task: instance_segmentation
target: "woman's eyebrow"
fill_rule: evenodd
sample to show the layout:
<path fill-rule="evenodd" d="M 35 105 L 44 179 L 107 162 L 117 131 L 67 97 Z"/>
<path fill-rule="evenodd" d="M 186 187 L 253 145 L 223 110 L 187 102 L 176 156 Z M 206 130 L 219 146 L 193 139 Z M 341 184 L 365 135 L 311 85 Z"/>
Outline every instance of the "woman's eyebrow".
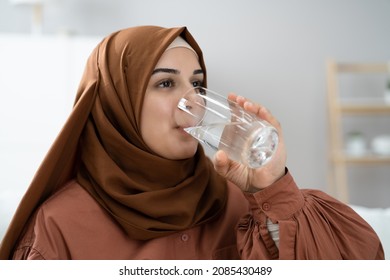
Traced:
<path fill-rule="evenodd" d="M 158 73 L 165 73 L 176 74 L 180 74 L 180 71 L 176 69 L 168 68 L 157 68 L 153 70 L 152 75 Z M 204 73 L 202 69 L 196 69 L 198 70 L 194 70 L 193 73 L 195 75 L 199 74 L 203 74 Z"/>
<path fill-rule="evenodd" d="M 180 74 L 180 71 L 176 69 L 166 68 L 157 68 L 153 70 L 152 75 L 160 72 L 174 74 Z"/>
<path fill-rule="evenodd" d="M 193 74 L 195 75 L 199 74 L 203 74 L 204 73 L 202 69 L 196 69 L 198 70 L 194 70 Z"/>

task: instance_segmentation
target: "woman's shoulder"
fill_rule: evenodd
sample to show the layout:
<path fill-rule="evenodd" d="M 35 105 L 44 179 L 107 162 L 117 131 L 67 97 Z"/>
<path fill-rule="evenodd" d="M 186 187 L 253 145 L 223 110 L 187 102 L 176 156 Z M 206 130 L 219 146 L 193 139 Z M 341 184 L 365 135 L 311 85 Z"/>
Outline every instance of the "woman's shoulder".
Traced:
<path fill-rule="evenodd" d="M 50 197 L 40 206 L 40 210 L 45 212 L 47 214 L 66 214 L 68 217 L 70 213 L 74 213 L 80 215 L 86 211 L 90 211 L 97 210 L 101 208 L 95 199 L 75 180 L 71 180 L 62 187 L 54 194 Z"/>
<path fill-rule="evenodd" d="M 72 180 L 41 204 L 31 218 L 15 249 L 13 258 L 18 259 L 67 259 L 75 257 L 81 249 L 89 246 L 93 248 L 93 243 L 100 242 L 109 240 L 106 233 L 115 233 L 121 237 L 122 232 L 104 208 L 99 205 L 95 200 L 76 180 Z"/>

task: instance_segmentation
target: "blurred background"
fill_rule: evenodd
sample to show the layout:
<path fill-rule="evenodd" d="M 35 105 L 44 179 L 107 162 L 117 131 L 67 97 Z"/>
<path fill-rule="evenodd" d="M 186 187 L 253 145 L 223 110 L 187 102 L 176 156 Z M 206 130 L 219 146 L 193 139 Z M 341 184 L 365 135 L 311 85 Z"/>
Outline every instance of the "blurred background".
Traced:
<path fill-rule="evenodd" d="M 340 62 L 363 63 L 388 63 L 390 59 L 390 0 L 243 0 L 239 1 L 215 0 L 190 1 L 186 0 L 143 1 L 127 0 L 0 0 L 0 238 L 28 184 L 71 110 L 72 105 L 85 62 L 90 52 L 103 37 L 117 30 L 136 25 L 187 26 L 203 50 L 208 71 L 209 88 L 222 93 L 233 91 L 263 104 L 278 118 L 282 125 L 288 152 L 288 167 L 300 188 L 316 188 L 336 196 L 329 180 L 329 142 L 326 63 L 329 58 Z M 349 184 L 349 204 L 370 209 L 380 209 L 382 214 L 390 205 L 390 164 L 376 164 L 368 166 L 359 165 L 348 168 Z M 344 120 L 345 133 L 358 129 L 364 131 L 367 147 L 376 134 L 390 135 L 390 119 L 388 115 L 373 119 L 361 117 L 358 121 Z M 385 73 L 374 79 L 345 83 L 342 89 L 347 92 L 353 90 L 370 91 L 377 96 L 384 94 L 389 73 Z"/>

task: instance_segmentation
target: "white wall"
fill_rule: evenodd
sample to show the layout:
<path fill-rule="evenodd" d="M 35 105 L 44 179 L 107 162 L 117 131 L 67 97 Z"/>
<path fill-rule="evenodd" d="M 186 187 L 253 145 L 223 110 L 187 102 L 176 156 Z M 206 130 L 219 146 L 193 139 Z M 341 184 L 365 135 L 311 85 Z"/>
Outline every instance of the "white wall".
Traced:
<path fill-rule="evenodd" d="M 168 26 L 187 26 L 203 49 L 208 67 L 209 87 L 220 92 L 234 91 L 264 104 L 277 116 L 283 126 L 288 150 L 288 166 L 301 188 L 317 188 L 327 191 L 327 137 L 325 60 L 330 57 L 343 61 L 382 62 L 390 60 L 390 0 L 248 0 L 244 1 L 210 0 L 190 1 L 186 0 L 144 1 L 118 0 L 114 1 L 96 0 L 52 0 L 44 7 L 43 30 L 46 37 L 65 31 L 81 36 L 95 36 L 89 39 L 92 45 L 100 38 L 113 31 L 130 26 L 145 24 Z M 25 188 L 66 116 L 74 97 L 77 78 L 89 49 L 81 51 L 71 73 L 63 73 L 56 62 L 67 63 L 64 58 L 69 46 L 60 44 L 56 37 L 46 40 L 57 51 L 38 49 L 24 49 L 21 41 L 19 52 L 30 56 L 32 60 L 20 60 L 21 56 L 9 57 L 7 44 L 9 33 L 28 33 L 30 29 L 30 7 L 12 6 L 5 0 L 0 0 L 0 31 L 6 34 L 0 45 L 0 115 L 0 189 L 4 190 Z M 375 168 L 373 173 L 357 172 L 364 176 L 351 182 L 355 186 L 351 194 L 352 204 L 376 207 L 390 207 L 390 170 L 388 166 L 384 168 Z M 15 92 L 12 84 L 4 85 L 11 80 L 15 81 L 15 85 L 31 83 L 36 88 L 56 88 L 50 96 L 40 95 L 39 89 L 26 93 Z M 52 67 L 50 78 L 41 75 L 42 67 Z M 385 127 L 390 134 L 390 126 L 386 120 Z"/>
<path fill-rule="evenodd" d="M 35 172 L 66 119 L 71 109 L 75 95 L 76 88 L 81 77 L 85 61 L 92 49 L 98 42 L 98 38 L 33 37 L 22 35 L 0 35 L 0 122 L 0 236 L 11 218 L 19 200 L 33 177 Z"/>

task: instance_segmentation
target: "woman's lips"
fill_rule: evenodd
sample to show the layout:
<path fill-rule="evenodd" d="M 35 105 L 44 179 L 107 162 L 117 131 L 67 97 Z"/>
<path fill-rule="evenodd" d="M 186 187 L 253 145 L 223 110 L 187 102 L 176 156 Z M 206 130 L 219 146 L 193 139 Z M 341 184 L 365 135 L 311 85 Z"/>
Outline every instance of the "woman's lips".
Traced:
<path fill-rule="evenodd" d="M 187 126 L 185 127 L 181 126 L 177 126 L 176 129 L 182 134 L 188 136 L 192 136 L 190 134 L 185 131 L 185 128 L 189 127 Z"/>

